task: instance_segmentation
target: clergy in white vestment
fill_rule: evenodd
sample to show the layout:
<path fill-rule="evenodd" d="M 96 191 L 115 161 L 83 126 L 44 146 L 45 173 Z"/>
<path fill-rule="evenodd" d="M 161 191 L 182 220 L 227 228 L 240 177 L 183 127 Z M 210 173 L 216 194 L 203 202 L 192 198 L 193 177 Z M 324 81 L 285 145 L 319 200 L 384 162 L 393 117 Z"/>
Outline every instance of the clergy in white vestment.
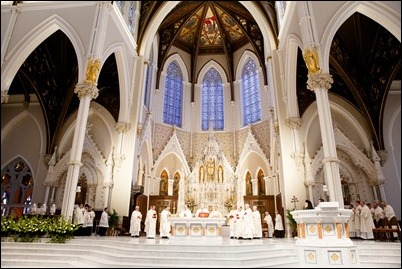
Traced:
<path fill-rule="evenodd" d="M 46 215 L 47 207 L 47 205 L 46 204 L 42 204 L 42 205 L 39 210 L 39 214 L 42 215 Z"/>
<path fill-rule="evenodd" d="M 274 226 L 273 222 L 272 217 L 269 213 L 268 211 L 266 212 L 265 213 L 264 221 L 267 225 L 267 236 L 268 238 L 272 238 L 273 236 L 274 230 Z"/>
<path fill-rule="evenodd" d="M 216 204 L 214 210 L 210 212 L 209 218 L 222 218 L 222 214 L 219 210 L 219 206 L 217 205 Z"/>
<path fill-rule="evenodd" d="M 199 214 L 202 213 L 209 213 L 208 209 L 204 207 L 206 206 L 202 203 L 201 202 L 200 207 L 196 212 L 195 217 L 200 217 Z"/>
<path fill-rule="evenodd" d="M 83 226 L 85 229 L 85 235 L 90 236 L 91 236 L 93 229 L 93 224 L 95 216 L 95 212 L 91 209 L 93 208 L 87 204 L 85 205 L 84 218 L 84 222 Z"/>
<path fill-rule="evenodd" d="M 141 231 L 141 227 L 142 215 L 140 211 L 140 207 L 138 206 L 136 206 L 134 211 L 132 213 L 130 221 L 130 227 L 129 232 L 131 235 L 131 237 L 139 237 L 140 231 Z"/>
<path fill-rule="evenodd" d="M 153 204 L 148 211 L 146 216 L 145 223 L 145 231 L 149 239 L 155 238 L 156 234 L 156 230 L 157 212 L 155 211 L 155 207 Z"/>
<path fill-rule="evenodd" d="M 31 204 L 30 209 L 30 213 L 31 215 L 35 215 L 37 212 L 37 207 L 36 203 L 32 203 L 34 204 Z"/>
<path fill-rule="evenodd" d="M 389 220 L 390 223 L 389 223 L 392 229 L 398 229 L 397 221 L 396 216 L 394 210 L 391 206 L 386 203 L 386 201 L 382 201 L 381 203 L 385 217 Z M 398 237 L 398 233 L 394 232 L 393 235 L 394 238 L 391 240 L 393 240 Z"/>
<path fill-rule="evenodd" d="M 235 219 L 235 238 L 242 239 L 243 237 L 243 232 L 244 234 L 243 227 L 243 219 L 244 211 L 242 206 L 238 206 L 238 207 Z"/>
<path fill-rule="evenodd" d="M 230 237 L 231 239 L 235 238 L 235 220 L 238 213 L 237 209 L 231 209 L 227 216 L 228 220 L 227 222 L 229 226 L 230 230 Z"/>
<path fill-rule="evenodd" d="M 106 233 L 109 226 L 109 211 L 108 207 L 105 207 L 101 215 L 100 220 L 98 226 L 98 231 L 97 231 L 100 236 L 106 236 Z"/>
<path fill-rule="evenodd" d="M 160 215 L 160 236 L 165 239 L 169 238 L 170 234 L 171 227 L 170 220 L 171 215 L 170 208 L 169 206 L 166 206 L 162 211 Z"/>
<path fill-rule="evenodd" d="M 49 210 L 50 215 L 55 215 L 56 209 L 56 207 L 55 203 L 51 203 L 53 204 L 50 206 L 50 212 Z"/>
<path fill-rule="evenodd" d="M 354 221 L 355 221 L 354 225 L 355 229 L 355 237 L 360 238 L 360 226 L 361 228 L 360 220 L 360 216 L 362 208 L 361 204 L 360 206 L 360 202 L 359 200 L 355 202 L 355 208 L 354 206 L 355 212 L 355 216 Z"/>
<path fill-rule="evenodd" d="M 284 228 L 283 224 L 282 217 L 276 209 L 275 214 L 276 214 L 275 219 L 274 233 L 276 238 L 284 238 Z"/>
<path fill-rule="evenodd" d="M 374 222 L 376 227 L 379 227 L 379 224 L 381 220 L 385 217 L 383 209 L 379 206 L 377 202 L 374 202 L 373 205 L 373 214 Z"/>
<path fill-rule="evenodd" d="M 243 239 L 246 239 L 251 240 L 253 237 L 253 230 L 254 226 L 253 217 L 253 212 L 250 207 L 248 203 L 245 204 L 245 209 L 243 215 Z"/>
<path fill-rule="evenodd" d="M 350 216 L 348 220 L 348 226 L 349 230 L 350 238 L 354 238 L 356 237 L 355 232 L 355 210 L 353 204 L 350 204 L 347 209 L 348 209 L 352 210 L 352 214 Z"/>
<path fill-rule="evenodd" d="M 77 206 L 74 212 L 74 222 L 78 227 L 78 228 L 74 233 L 74 235 L 79 236 L 84 234 L 84 226 L 83 228 L 84 222 L 84 215 L 85 209 L 83 204 L 82 203 L 78 206 Z"/>
<path fill-rule="evenodd" d="M 182 218 L 192 218 L 192 213 L 190 209 L 189 209 L 187 205 L 184 205 L 184 207 L 182 211 L 181 211 L 179 215 L 181 219 Z"/>
<path fill-rule="evenodd" d="M 372 229 L 375 228 L 370 208 L 366 205 L 364 201 L 359 202 L 361 203 L 362 209 L 360 213 L 360 238 L 365 239 L 374 239 L 373 233 Z"/>
<path fill-rule="evenodd" d="M 258 239 L 262 238 L 262 230 L 261 219 L 261 215 L 258 209 L 257 210 L 257 206 L 253 206 L 253 237 L 254 239 Z"/>

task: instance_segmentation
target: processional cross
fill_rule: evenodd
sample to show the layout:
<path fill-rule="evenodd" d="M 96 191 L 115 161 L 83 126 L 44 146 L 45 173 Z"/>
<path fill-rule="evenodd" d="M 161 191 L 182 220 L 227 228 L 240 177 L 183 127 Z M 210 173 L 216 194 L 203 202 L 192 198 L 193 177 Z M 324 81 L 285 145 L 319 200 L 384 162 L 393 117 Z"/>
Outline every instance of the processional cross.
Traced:
<path fill-rule="evenodd" d="M 294 195 L 291 200 L 292 203 L 294 203 L 294 207 L 296 210 L 296 203 L 299 202 L 297 198 L 298 197 L 294 197 L 296 196 Z"/>

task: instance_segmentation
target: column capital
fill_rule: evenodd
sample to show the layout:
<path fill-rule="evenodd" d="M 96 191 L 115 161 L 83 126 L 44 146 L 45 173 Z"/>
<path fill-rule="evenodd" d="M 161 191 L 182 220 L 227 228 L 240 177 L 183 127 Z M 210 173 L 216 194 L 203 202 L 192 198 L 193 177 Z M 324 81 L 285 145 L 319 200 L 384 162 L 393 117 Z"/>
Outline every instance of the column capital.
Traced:
<path fill-rule="evenodd" d="M 8 101 L 9 96 L 8 94 L 8 90 L 1 90 L 1 104 L 9 102 Z"/>
<path fill-rule="evenodd" d="M 115 127 L 117 132 L 120 134 L 125 133 L 131 129 L 131 124 L 127 122 L 117 122 Z"/>
<path fill-rule="evenodd" d="M 328 89 L 330 89 L 333 82 L 332 75 L 328 74 L 318 73 L 314 73 L 312 74 L 308 74 L 307 87 L 308 90 L 314 91 L 318 89 L 330 90 Z"/>
<path fill-rule="evenodd" d="M 109 189 L 113 187 L 113 182 L 111 181 L 105 181 L 107 182 L 103 182 L 102 187 L 106 189 L 106 188 L 110 188 Z"/>
<path fill-rule="evenodd" d="M 98 97 L 99 90 L 98 89 L 94 84 L 83 82 L 85 83 L 80 83 L 76 84 L 76 86 L 74 92 L 77 93 L 79 98 L 83 97 L 88 96 L 92 99 L 94 99 Z"/>
<path fill-rule="evenodd" d="M 295 117 L 290 117 L 292 118 L 287 118 L 285 121 L 286 126 L 287 126 L 291 129 L 299 129 L 302 124 L 301 118 Z"/>

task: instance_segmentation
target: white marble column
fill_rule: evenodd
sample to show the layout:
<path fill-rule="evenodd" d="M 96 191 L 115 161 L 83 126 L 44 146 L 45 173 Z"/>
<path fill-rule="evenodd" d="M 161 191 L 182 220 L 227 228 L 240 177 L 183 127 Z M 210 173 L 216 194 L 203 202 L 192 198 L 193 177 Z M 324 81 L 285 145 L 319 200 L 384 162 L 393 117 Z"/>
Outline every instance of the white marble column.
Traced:
<path fill-rule="evenodd" d="M 157 177 L 155 177 L 153 181 L 153 183 L 150 187 L 151 193 L 149 194 L 154 195 L 158 195 L 160 191 L 160 184 L 161 178 Z"/>
<path fill-rule="evenodd" d="M 303 170 L 303 156 L 301 146 L 300 147 L 299 129 L 301 125 L 301 119 L 297 117 L 286 118 L 286 123 L 287 127 L 289 127 L 292 133 L 293 143 L 293 151 L 291 154 L 291 156 L 294 160 L 296 164 L 297 168 L 299 172 Z"/>
<path fill-rule="evenodd" d="M 173 195 L 173 191 L 174 179 L 170 178 L 168 180 L 168 195 L 171 196 Z"/>
<path fill-rule="evenodd" d="M 254 196 L 258 195 L 258 179 L 251 179 L 252 187 L 252 195 Z"/>
<path fill-rule="evenodd" d="M 98 96 L 98 90 L 96 85 L 88 83 L 81 83 L 76 85 L 75 91 L 78 95 L 80 101 L 77 118 L 75 125 L 74 134 L 70 156 L 69 167 L 67 173 L 66 183 L 61 214 L 67 219 L 72 218 L 74 207 L 74 203 L 80 168 L 82 166 L 81 159 L 82 152 L 86 130 L 87 121 L 89 112 L 90 101 Z"/>
<path fill-rule="evenodd" d="M 103 186 L 104 192 L 104 206 L 103 206 L 104 208 L 109 206 L 110 201 L 109 200 L 110 195 L 110 191 L 113 186 L 113 182 L 109 181 L 108 182 L 104 182 L 102 188 Z"/>
<path fill-rule="evenodd" d="M 373 142 L 371 142 L 372 158 L 372 160 L 374 163 L 375 168 L 376 172 L 376 178 L 375 180 L 378 185 L 380 192 L 381 196 L 379 200 L 383 200 L 386 201 L 385 193 L 384 188 L 385 178 L 382 170 L 381 163 L 381 159 L 377 153 L 377 152 L 374 147 Z M 375 192 L 374 191 L 375 195 L 377 194 L 376 190 Z"/>
<path fill-rule="evenodd" d="M 57 187 L 58 186 L 52 185 L 51 194 L 50 200 L 50 204 L 54 203 L 55 202 L 54 198 L 55 194 L 55 191 Z"/>
<path fill-rule="evenodd" d="M 48 202 L 50 190 L 51 184 L 45 182 L 45 195 L 44 199 L 43 204 L 48 205 Z"/>
<path fill-rule="evenodd" d="M 305 146 L 304 159 L 305 177 L 304 182 L 305 180 L 305 184 L 308 188 L 308 199 L 312 202 L 314 201 L 313 188 L 314 182 L 315 184 L 314 177 L 312 172 L 311 163 L 311 158 L 310 158 L 308 153 L 307 146 Z"/>
<path fill-rule="evenodd" d="M 315 92 L 322 140 L 324 156 L 323 163 L 324 173 L 326 184 L 328 188 L 329 201 L 334 202 L 339 202 L 340 209 L 344 207 L 340 176 L 339 171 L 339 161 L 337 157 L 336 149 L 335 136 L 334 136 L 332 120 L 329 103 L 328 92 L 333 82 L 332 75 L 318 72 L 316 73 L 311 73 L 308 75 L 307 88 Z"/>
<path fill-rule="evenodd" d="M 269 182 L 269 178 L 270 177 L 266 176 L 263 178 L 265 185 L 264 183 L 265 188 L 264 193 L 265 195 L 269 195 L 270 194 L 269 191 L 269 184 L 268 186 Z"/>

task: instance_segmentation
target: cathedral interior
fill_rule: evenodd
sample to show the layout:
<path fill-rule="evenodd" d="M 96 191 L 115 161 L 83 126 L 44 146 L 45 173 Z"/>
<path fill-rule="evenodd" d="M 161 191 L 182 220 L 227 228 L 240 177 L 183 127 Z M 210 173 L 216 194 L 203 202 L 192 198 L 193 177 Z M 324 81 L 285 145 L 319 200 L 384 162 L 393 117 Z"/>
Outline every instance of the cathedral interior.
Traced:
<path fill-rule="evenodd" d="M 287 209 L 302 208 L 304 199 L 310 199 L 315 206 L 320 198 L 346 205 L 358 200 L 386 200 L 394 207 L 399 220 L 401 187 L 400 170 L 400 29 L 392 28 L 392 19 L 380 19 L 381 10 L 400 18 L 400 6 L 380 1 L 373 7 L 363 4 L 340 1 L 335 4 L 323 1 L 107 1 L 67 2 L 63 7 L 55 3 L 31 3 L 24 1 L 2 1 L 2 113 L 1 186 L 3 215 L 20 215 L 28 213 L 30 203 L 55 203 L 60 213 L 71 217 L 71 204 L 88 203 L 99 213 L 106 206 L 116 209 L 120 216 L 128 218 L 135 205 L 140 205 L 143 216 L 150 205 L 155 204 L 159 213 L 167 204 L 175 214 L 186 204 L 196 208 L 203 202 L 210 210 L 217 204 L 224 214 L 232 208 L 245 203 L 258 206 L 261 213 L 268 211 L 273 215 L 277 208 L 284 215 Z M 323 95 L 312 89 L 308 81 L 311 74 L 330 74 L 332 82 Z M 304 56 L 309 48 L 316 52 L 317 70 L 309 66 Z M 100 71 L 89 71 L 89 59 L 100 59 Z M 86 81 L 96 88 L 96 93 L 81 93 Z M 336 158 L 336 168 L 327 168 L 325 161 Z M 97 75 L 93 82 L 87 74 Z"/>

